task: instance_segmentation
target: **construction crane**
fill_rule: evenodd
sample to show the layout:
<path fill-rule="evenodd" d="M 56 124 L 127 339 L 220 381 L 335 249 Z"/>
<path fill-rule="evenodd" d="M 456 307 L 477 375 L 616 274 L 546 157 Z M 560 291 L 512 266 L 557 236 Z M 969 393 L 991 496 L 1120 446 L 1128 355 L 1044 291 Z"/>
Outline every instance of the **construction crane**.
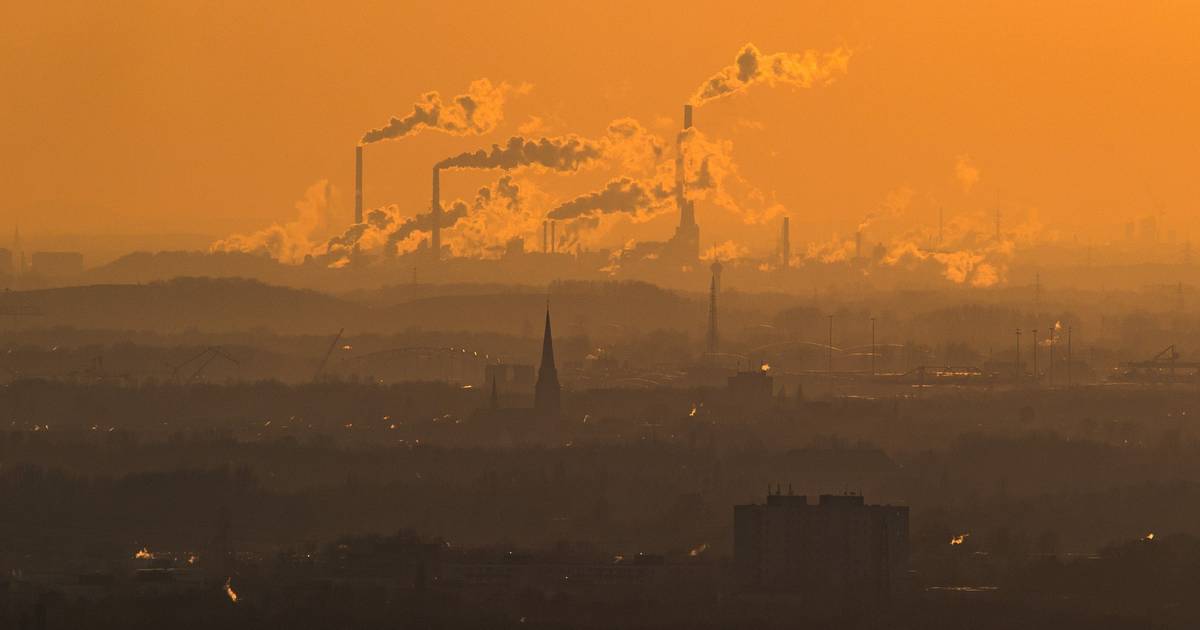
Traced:
<path fill-rule="evenodd" d="M 1181 354 L 1176 351 L 1176 347 L 1173 343 L 1146 361 L 1124 362 L 1120 364 L 1121 370 L 1120 377 L 1124 380 L 1133 380 L 1159 382 L 1184 382 L 1196 380 L 1200 372 L 1200 362 L 1188 361 L 1179 361 Z M 1192 374 L 1186 377 L 1178 375 L 1176 371 L 1181 370 L 1195 370 Z"/>
<path fill-rule="evenodd" d="M 191 383 L 198 378 L 213 360 L 221 357 L 235 365 L 241 365 L 238 361 L 218 347 L 214 346 L 210 346 L 183 362 L 177 365 L 167 364 L 172 369 L 171 380 L 178 382 L 180 373 L 183 368 L 197 361 L 201 361 L 198 367 L 188 378 L 185 382 Z"/>
<path fill-rule="evenodd" d="M 241 366 L 238 361 L 217 347 L 210 347 L 208 356 L 200 365 L 193 374 L 189 377 L 188 382 L 196 380 L 210 363 L 217 358 L 222 358 L 238 366 Z"/>
<path fill-rule="evenodd" d="M 342 336 L 344 332 L 344 327 L 338 331 L 327 351 L 318 366 L 313 378 L 314 382 L 318 381 L 324 371 L 331 356 Z"/>

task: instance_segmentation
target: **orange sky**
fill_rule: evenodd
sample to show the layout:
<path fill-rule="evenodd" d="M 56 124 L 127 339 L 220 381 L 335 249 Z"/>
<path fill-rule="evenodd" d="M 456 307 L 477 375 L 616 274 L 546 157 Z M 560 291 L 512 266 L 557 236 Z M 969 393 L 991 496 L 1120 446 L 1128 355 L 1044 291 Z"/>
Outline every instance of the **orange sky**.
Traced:
<path fill-rule="evenodd" d="M 536 115 L 547 132 L 600 136 L 610 120 L 628 116 L 672 140 L 682 102 L 750 41 L 766 52 L 852 48 L 848 72 L 829 86 L 807 90 L 761 87 L 699 108 L 696 123 L 709 136 L 730 141 L 743 176 L 791 215 L 798 245 L 847 233 L 898 189 L 913 191 L 903 214 L 874 229 L 902 231 L 904 222 L 936 221 L 936 206 L 945 206 L 948 218 L 988 212 L 998 204 L 1014 222 L 1036 212 L 1047 236 L 1108 239 L 1123 233 L 1124 223 L 1161 205 L 1166 225 L 1182 239 L 1199 234 L 1197 166 L 1200 162 L 1200 3 L 787 2 L 771 7 L 711 2 L 546 3 L 416 2 L 329 3 L 294 0 L 287 2 L 65 2 L 13 4 L 0 19 L 0 117 L 3 121 L 0 230 L 19 222 L 32 241 L 50 233 L 100 234 L 196 233 L 218 237 L 292 219 L 295 203 L 314 182 L 328 177 L 340 195 L 339 216 L 348 223 L 352 207 L 353 147 L 363 132 L 409 110 L 422 93 L 436 89 L 449 98 L 480 77 L 534 86 L 528 94 L 510 97 L 500 128 L 486 137 L 453 137 L 431 132 L 367 147 L 367 205 L 396 203 L 415 212 L 427 207 L 429 166 L 446 155 L 502 141 Z M 733 238 L 765 253 L 773 244 L 775 225 L 749 226 L 700 203 L 698 210 L 704 243 Z M 610 174 L 542 177 L 547 203 L 590 191 Z M 445 178 L 445 197 L 467 197 L 496 173 L 463 173 Z M 669 236 L 673 219 L 666 217 L 612 238 Z M 968 193 L 954 174 L 960 157 L 979 173 Z"/>

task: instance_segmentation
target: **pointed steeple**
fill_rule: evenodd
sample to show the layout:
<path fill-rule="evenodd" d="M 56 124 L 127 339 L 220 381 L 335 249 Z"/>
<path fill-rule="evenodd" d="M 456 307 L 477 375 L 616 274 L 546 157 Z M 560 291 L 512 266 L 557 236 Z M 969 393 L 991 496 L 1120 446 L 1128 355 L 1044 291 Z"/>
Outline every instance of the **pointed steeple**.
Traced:
<path fill-rule="evenodd" d="M 561 389 L 557 377 L 554 355 L 549 303 L 547 303 L 541 364 L 540 363 L 535 390 L 535 410 L 544 415 L 557 415 L 561 408 Z"/>

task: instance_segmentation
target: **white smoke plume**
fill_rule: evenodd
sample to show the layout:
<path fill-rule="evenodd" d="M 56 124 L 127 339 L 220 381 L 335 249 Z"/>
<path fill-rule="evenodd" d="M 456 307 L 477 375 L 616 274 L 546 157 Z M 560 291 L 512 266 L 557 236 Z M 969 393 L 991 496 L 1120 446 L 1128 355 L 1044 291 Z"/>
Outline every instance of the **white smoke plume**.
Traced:
<path fill-rule="evenodd" d="M 884 201 L 875 209 L 867 213 L 858 225 L 857 230 L 861 232 L 865 230 L 878 220 L 897 216 L 907 210 L 910 205 L 915 191 L 910 187 L 905 185 L 889 192 Z"/>
<path fill-rule="evenodd" d="M 517 178 L 510 174 L 505 174 L 492 184 L 479 189 L 471 205 L 448 229 L 443 229 L 443 239 L 455 257 L 497 258 L 503 255 L 511 245 L 520 245 L 519 250 L 526 250 L 525 242 L 541 229 L 542 216 L 535 208 L 545 206 L 542 192 L 530 181 Z"/>
<path fill-rule="evenodd" d="M 733 142 L 726 140 L 711 139 L 697 129 L 692 127 L 682 135 L 682 146 L 686 156 L 684 169 L 687 180 L 686 192 L 690 200 L 706 200 L 738 217 L 745 225 L 762 225 L 783 215 L 787 210 L 763 191 L 743 177 L 733 155 Z"/>
<path fill-rule="evenodd" d="M 978 183 L 980 176 L 980 171 L 973 163 L 969 155 L 961 155 L 957 158 L 954 171 L 956 180 L 958 181 L 964 194 L 969 194 L 974 186 Z"/>
<path fill-rule="evenodd" d="M 295 204 L 298 215 L 294 220 L 284 223 L 276 223 L 268 227 L 249 234 L 234 234 L 211 244 L 209 250 L 213 252 L 241 252 L 265 255 L 285 263 L 298 264 L 320 245 L 320 234 L 327 231 L 338 212 L 333 201 L 334 193 L 332 185 L 325 179 L 310 185 L 303 198 Z"/>
<path fill-rule="evenodd" d="M 456 255 L 488 257 L 520 228 L 532 231 L 528 224 L 540 221 L 537 217 L 517 222 L 516 213 L 524 210 L 524 200 L 530 194 L 521 190 L 527 185 L 518 186 L 511 176 L 506 174 L 493 184 L 480 188 L 471 203 L 458 199 L 444 205 L 441 217 L 443 240 Z M 342 233 L 323 243 L 314 243 L 310 239 L 308 253 L 331 267 L 342 267 L 364 252 L 379 252 L 387 256 L 409 253 L 416 250 L 430 236 L 432 225 L 431 213 L 427 211 L 408 217 L 398 205 L 393 204 L 368 211 L 362 223 L 351 225 Z M 470 213 L 483 213 L 489 222 L 486 229 L 477 229 L 476 233 L 485 237 L 471 237 L 467 230 L 461 229 Z M 300 262 L 295 259 L 286 262 Z"/>
<path fill-rule="evenodd" d="M 480 135 L 493 131 L 503 119 L 505 103 L 509 94 L 514 89 L 507 83 L 493 84 L 485 77 L 471 83 L 465 94 L 459 94 L 446 103 L 437 91 L 427 92 L 413 107 L 413 111 L 402 117 L 392 117 L 385 126 L 367 131 L 361 141 L 363 145 L 385 140 L 402 138 L 425 129 L 432 129 L 455 136 Z M 527 92 L 530 86 L 524 84 L 516 91 Z"/>
<path fill-rule="evenodd" d="M 557 220 L 570 219 L 593 214 L 625 213 L 631 216 L 635 222 L 642 222 L 657 214 L 654 210 L 673 205 L 672 191 L 660 182 L 641 181 L 624 176 L 610 181 L 601 189 L 578 196 L 560 205 L 549 212 L 548 217 Z"/>
<path fill-rule="evenodd" d="M 495 258 L 503 254 L 508 244 L 515 239 L 527 238 L 539 230 L 542 218 L 532 208 L 543 203 L 542 194 L 531 182 L 519 180 L 507 172 L 495 182 L 480 188 L 470 202 L 457 199 L 445 205 L 441 214 L 442 241 L 456 257 Z M 359 233 L 352 233 L 358 226 L 352 227 L 344 237 L 330 242 L 329 252 L 344 257 L 353 255 L 355 247 L 372 250 L 381 248 L 385 256 L 399 255 L 413 252 L 429 239 L 432 226 L 431 213 L 425 212 L 406 218 L 400 218 L 399 208 L 392 206 L 386 209 L 372 212 L 370 218 L 381 217 L 375 225 Z"/>
<path fill-rule="evenodd" d="M 565 136 L 532 140 L 516 136 L 512 137 L 503 145 L 493 144 L 491 148 L 462 153 L 445 159 L 437 163 L 436 168 L 443 169 L 459 168 L 482 169 L 513 169 L 525 166 L 538 166 L 548 170 L 564 172 L 573 172 L 597 162 L 603 155 L 603 147 L 600 143 L 573 134 Z"/>
<path fill-rule="evenodd" d="M 727 261 L 742 258 L 749 255 L 749 250 L 744 246 L 732 240 L 727 240 L 721 243 L 711 246 L 701 253 L 700 259 L 705 261 L 714 260 L 722 260 Z"/>
<path fill-rule="evenodd" d="M 788 85 L 798 88 L 809 88 L 815 85 L 826 85 L 838 77 L 845 74 L 852 54 L 850 50 L 840 47 L 832 51 L 823 53 L 811 49 L 801 53 L 782 52 L 763 55 L 754 44 L 748 43 L 738 53 L 733 64 L 722 69 L 703 84 L 691 99 L 691 104 L 699 106 L 715 99 L 744 91 L 753 85 L 764 84 L 769 86 Z"/>
<path fill-rule="evenodd" d="M 645 222 L 663 213 L 675 210 L 676 162 L 661 147 L 661 140 L 646 140 L 647 133 L 638 126 L 637 132 L 628 134 L 629 141 L 612 142 L 607 154 L 621 157 L 620 165 L 628 170 L 649 174 L 641 179 L 626 175 L 610 180 L 604 187 L 569 200 L 551 210 L 547 216 L 556 219 L 571 219 L 616 214 L 625 215 L 635 223 Z M 740 217 L 745 224 L 762 224 L 784 213 L 782 205 L 770 201 L 765 194 L 742 178 L 732 156 L 732 143 L 710 139 L 697 129 L 693 128 L 680 134 L 679 141 L 686 157 L 684 167 L 686 195 L 692 200 L 708 200 Z M 609 139 L 614 136 L 611 125 Z"/>
<path fill-rule="evenodd" d="M 648 132 L 635 119 L 623 118 L 609 124 L 604 135 L 594 139 L 572 134 L 534 139 L 515 136 L 502 145 L 494 144 L 489 148 L 466 152 L 442 160 L 435 167 L 442 169 L 497 169 L 512 170 L 531 166 L 546 171 L 569 173 L 604 163 L 616 164 L 629 169 L 642 168 L 660 158 L 664 152 L 664 145 L 661 139 Z"/>
<path fill-rule="evenodd" d="M 460 200 L 444 205 L 441 220 L 444 242 L 455 256 L 496 257 L 512 239 L 528 238 L 538 233 L 545 208 L 553 203 L 531 182 L 514 178 L 523 169 L 569 173 L 603 164 L 618 165 L 635 170 L 655 161 L 664 151 L 662 140 L 648 132 L 633 119 L 618 119 L 609 124 L 604 135 L 595 140 L 573 135 L 532 140 L 515 136 L 503 145 L 494 145 L 489 149 L 467 152 L 441 161 L 437 167 L 446 169 L 469 168 L 505 170 L 506 174 L 490 186 L 482 188 L 471 203 Z M 432 220 L 428 211 L 405 217 L 398 206 L 392 205 L 367 212 L 363 223 L 350 226 L 340 235 L 329 240 L 322 251 L 341 265 L 357 252 L 381 249 L 386 255 L 401 254 L 415 250 L 431 234 Z M 564 230 L 564 236 L 578 233 L 581 225 L 572 230 Z"/>
<path fill-rule="evenodd" d="M 828 264 L 846 261 L 854 257 L 855 246 L 854 239 L 846 239 L 836 235 L 824 242 L 816 242 L 808 243 L 804 255 L 806 260 Z"/>
<path fill-rule="evenodd" d="M 1031 211 L 1026 221 L 998 240 L 994 238 L 987 216 L 982 214 L 958 216 L 947 225 L 944 242 L 936 249 L 921 245 L 934 240 L 930 230 L 915 230 L 894 239 L 882 261 L 885 265 L 915 268 L 924 264 L 935 264 L 941 275 L 952 283 L 984 288 L 1006 282 L 1009 264 L 1018 247 L 1032 244 L 1041 237 L 1041 225 L 1037 220 L 1036 213 Z"/>

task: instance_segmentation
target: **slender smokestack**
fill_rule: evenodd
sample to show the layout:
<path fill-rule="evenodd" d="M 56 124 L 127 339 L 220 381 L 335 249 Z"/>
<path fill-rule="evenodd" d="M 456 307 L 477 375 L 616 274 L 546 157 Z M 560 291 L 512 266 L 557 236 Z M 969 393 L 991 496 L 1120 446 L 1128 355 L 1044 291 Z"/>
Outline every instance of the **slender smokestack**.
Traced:
<path fill-rule="evenodd" d="M 553 219 L 550 222 L 550 247 L 551 253 L 556 253 L 556 223 Z"/>
<path fill-rule="evenodd" d="M 693 119 L 693 109 L 691 104 L 685 104 L 683 114 L 683 127 L 677 139 L 676 174 L 676 184 L 677 204 L 680 211 L 680 228 L 686 230 L 695 225 L 694 205 L 687 199 L 686 194 L 685 158 L 682 143 L 686 132 L 691 128 Z"/>
<path fill-rule="evenodd" d="M 361 144 L 356 146 L 355 165 L 355 224 L 363 223 L 363 147 Z"/>
<path fill-rule="evenodd" d="M 433 259 L 436 260 L 440 259 L 441 244 L 441 237 L 440 233 L 442 208 L 440 202 L 440 170 L 435 166 L 432 172 L 431 227 L 431 246 Z"/>
<path fill-rule="evenodd" d="M 549 242 L 548 231 L 549 221 L 544 219 L 543 224 L 543 253 L 549 253 Z"/>

